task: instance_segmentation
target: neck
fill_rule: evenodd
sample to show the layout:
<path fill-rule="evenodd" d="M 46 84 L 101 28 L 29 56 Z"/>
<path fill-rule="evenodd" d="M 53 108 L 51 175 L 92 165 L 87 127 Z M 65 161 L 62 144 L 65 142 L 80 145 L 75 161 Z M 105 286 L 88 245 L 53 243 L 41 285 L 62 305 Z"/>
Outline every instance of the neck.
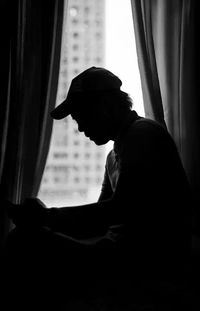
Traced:
<path fill-rule="evenodd" d="M 119 121 L 115 123 L 115 130 L 113 134 L 114 134 L 112 140 L 116 141 L 118 138 L 132 122 L 133 121 L 137 119 L 138 117 L 137 113 L 133 110 L 133 111 L 131 110 L 125 113 L 120 115 L 118 120 Z"/>

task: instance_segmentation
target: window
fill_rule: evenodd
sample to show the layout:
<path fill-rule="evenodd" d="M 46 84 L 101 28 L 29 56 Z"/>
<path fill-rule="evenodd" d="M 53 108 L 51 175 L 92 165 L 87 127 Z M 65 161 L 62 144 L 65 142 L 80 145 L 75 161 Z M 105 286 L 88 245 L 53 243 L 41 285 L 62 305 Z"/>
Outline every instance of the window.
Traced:
<path fill-rule="evenodd" d="M 72 6 L 69 11 L 69 15 L 73 17 L 76 17 L 78 14 L 78 7 L 76 6 Z"/>
<path fill-rule="evenodd" d="M 120 77 L 123 82 L 122 88 L 125 92 L 129 93 L 133 100 L 134 104 L 134 109 L 142 116 L 144 116 L 144 110 L 142 96 L 141 84 L 139 71 L 138 67 L 134 33 L 132 17 L 131 1 L 127 0 L 108 0 L 106 8 L 106 24 L 107 22 L 106 31 L 106 67 L 115 73 Z"/>
<path fill-rule="evenodd" d="M 63 35 L 62 50 L 60 66 L 60 75 L 58 88 L 57 101 L 56 105 L 60 104 L 66 96 L 71 81 L 77 74 L 91 66 L 98 66 L 105 67 L 112 71 L 122 79 L 123 83 L 123 90 L 129 93 L 133 99 L 134 103 L 134 109 L 141 115 L 143 115 L 142 95 L 135 46 L 131 7 L 130 0 L 67 0 L 65 7 L 65 20 L 63 28 Z M 96 201 L 99 196 L 104 173 L 106 155 L 112 146 L 112 142 L 104 146 L 97 146 L 77 130 L 77 125 L 70 116 L 62 120 L 58 121 L 54 121 L 51 143 L 46 167 L 40 189 L 39 196 L 48 206 L 63 206 L 81 204 Z"/>

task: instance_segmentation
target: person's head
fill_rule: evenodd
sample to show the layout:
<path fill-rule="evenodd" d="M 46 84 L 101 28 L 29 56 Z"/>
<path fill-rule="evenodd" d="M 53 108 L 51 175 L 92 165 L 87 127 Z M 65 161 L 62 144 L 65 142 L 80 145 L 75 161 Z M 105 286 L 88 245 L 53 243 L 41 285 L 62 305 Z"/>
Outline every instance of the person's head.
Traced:
<path fill-rule="evenodd" d="M 123 116 L 130 112 L 132 106 L 132 102 L 128 94 L 120 90 L 122 83 L 120 79 L 108 70 L 98 67 L 91 67 L 83 72 L 73 79 L 66 100 L 51 112 L 51 116 L 55 119 L 61 119 L 71 114 L 72 118 L 76 120 L 78 124 L 79 131 L 83 131 L 87 137 L 94 141 L 98 145 L 106 144 L 110 139 L 114 139 L 117 133 L 118 128 Z"/>

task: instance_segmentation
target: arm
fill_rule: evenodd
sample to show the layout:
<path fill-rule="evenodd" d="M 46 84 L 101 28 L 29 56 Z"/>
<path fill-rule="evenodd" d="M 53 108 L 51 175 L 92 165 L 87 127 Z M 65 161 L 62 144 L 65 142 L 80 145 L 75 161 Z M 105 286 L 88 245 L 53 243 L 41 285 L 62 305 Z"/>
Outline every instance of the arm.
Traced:
<path fill-rule="evenodd" d="M 56 208 L 52 208 L 48 209 L 46 214 L 45 221 L 45 225 L 57 231 L 63 232 L 70 235 L 78 237 L 83 237 L 100 235 L 104 234 L 107 230 L 109 225 L 113 223 L 113 220 L 117 222 L 117 218 L 119 218 L 119 215 L 117 215 L 117 209 L 113 204 L 112 199 L 84 205 L 77 206 Z"/>
<path fill-rule="evenodd" d="M 110 182 L 107 169 L 107 164 L 106 166 L 104 175 L 104 179 L 103 181 L 100 195 L 98 201 L 103 201 L 111 198 L 113 194 L 113 192 Z"/>
<path fill-rule="evenodd" d="M 79 232 L 83 234 L 84 233 L 88 235 L 95 234 L 100 234 L 104 233 L 107 229 L 110 222 L 112 222 L 113 216 L 113 210 L 109 216 L 109 210 L 114 209 L 111 207 L 113 204 L 112 200 L 113 191 L 110 182 L 107 169 L 107 162 L 106 164 L 104 178 L 102 185 L 101 192 L 97 203 L 79 206 L 66 207 L 58 208 L 53 208 L 49 209 L 47 218 L 47 222 L 48 226 L 64 231 L 64 232 L 76 234 Z"/>

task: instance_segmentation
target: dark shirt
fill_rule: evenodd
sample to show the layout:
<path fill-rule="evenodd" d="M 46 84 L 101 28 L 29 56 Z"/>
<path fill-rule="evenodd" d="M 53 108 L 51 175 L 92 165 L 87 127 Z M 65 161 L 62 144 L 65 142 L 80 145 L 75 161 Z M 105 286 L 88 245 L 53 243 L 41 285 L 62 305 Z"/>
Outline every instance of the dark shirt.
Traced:
<path fill-rule="evenodd" d="M 190 188 L 175 143 L 165 128 L 153 120 L 139 117 L 134 110 L 128 117 L 123 128 L 114 143 L 114 148 L 110 152 L 107 157 L 105 174 L 99 201 L 111 198 L 115 205 L 120 210 L 122 222 L 118 224 L 111 225 L 107 235 L 117 241 L 121 241 L 121 245 L 126 246 L 131 245 L 139 251 L 146 250 L 178 254 L 188 250 L 190 241 L 189 231 L 190 221 Z"/>

